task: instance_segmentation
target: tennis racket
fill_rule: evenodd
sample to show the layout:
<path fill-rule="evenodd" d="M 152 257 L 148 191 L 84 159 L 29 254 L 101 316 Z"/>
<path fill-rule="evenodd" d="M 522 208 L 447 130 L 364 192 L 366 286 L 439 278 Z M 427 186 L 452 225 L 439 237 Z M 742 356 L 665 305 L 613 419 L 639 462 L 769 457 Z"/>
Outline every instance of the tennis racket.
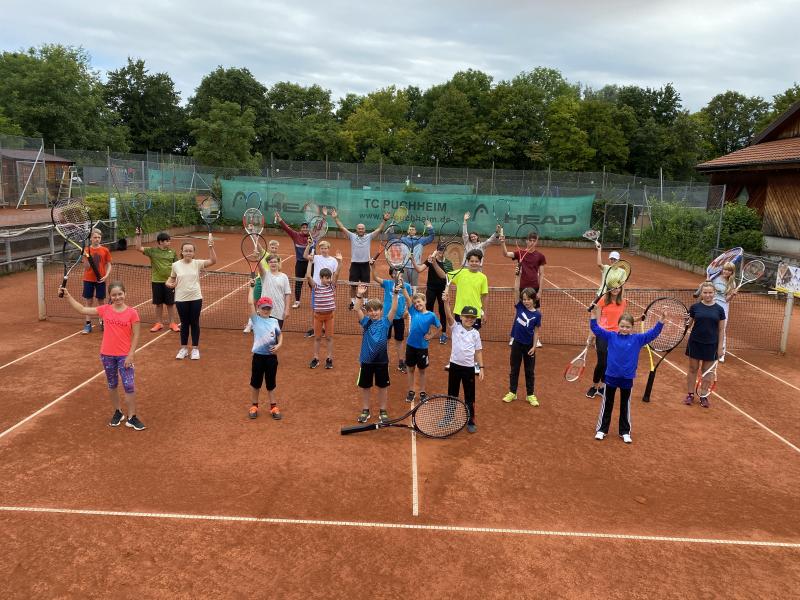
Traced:
<path fill-rule="evenodd" d="M 388 224 L 380 234 L 380 249 L 372 258 L 376 260 L 385 252 L 387 247 L 392 243 L 398 241 L 399 236 L 402 236 L 402 232 L 398 226 L 394 224 Z"/>
<path fill-rule="evenodd" d="M 657 369 L 669 353 L 682 342 L 688 329 L 690 317 L 686 306 L 678 299 L 671 297 L 662 297 L 656 299 L 648 305 L 642 318 L 644 325 L 643 329 L 649 330 L 659 321 L 662 313 L 665 315 L 662 331 L 650 344 L 652 350 L 661 354 L 658 363 L 652 364 L 642 399 L 643 402 L 649 402 Z"/>
<path fill-rule="evenodd" d="M 206 197 L 201 203 L 199 207 L 200 216 L 207 226 L 209 235 L 212 233 L 212 224 L 220 217 L 221 209 L 220 203 L 213 197 Z"/>
<path fill-rule="evenodd" d="M 538 229 L 535 225 L 528 223 L 522 223 L 517 229 L 514 235 L 515 243 L 518 254 L 518 262 L 520 266 L 529 252 L 533 251 L 532 245 L 539 240 L 539 233 Z"/>
<path fill-rule="evenodd" d="M 411 256 L 411 249 L 406 243 L 399 239 L 393 239 L 385 248 L 384 255 L 389 266 L 394 272 L 394 276 L 396 280 L 403 271 L 410 260 Z"/>
<path fill-rule="evenodd" d="M 247 197 L 245 193 L 241 191 L 237 192 L 236 192 L 233 198 L 232 203 L 232 207 L 236 207 L 239 202 L 246 204 L 247 200 L 246 201 Z"/>
<path fill-rule="evenodd" d="M 449 292 L 449 288 L 452 281 L 465 267 L 465 247 L 461 241 L 452 241 L 445 246 L 443 252 L 443 263 L 450 262 L 453 270 L 446 272 L 446 278 L 445 293 Z"/>
<path fill-rule="evenodd" d="M 585 231 L 582 235 L 582 237 L 590 241 L 594 242 L 596 247 L 600 248 L 600 244 L 599 239 L 601 235 L 600 231 L 593 229 Z"/>
<path fill-rule="evenodd" d="M 447 218 L 439 228 L 438 237 L 438 243 L 440 246 L 444 246 L 453 241 L 457 241 L 461 239 L 463 230 L 463 223 L 460 223 L 455 220 Z"/>
<path fill-rule="evenodd" d="M 700 398 L 707 398 L 716 389 L 718 360 L 714 360 L 707 370 L 701 373 L 698 372 L 695 389 L 696 395 Z"/>
<path fill-rule="evenodd" d="M 389 226 L 394 225 L 401 223 L 406 220 L 409 211 L 407 205 L 400 205 L 394 212 L 390 221 Z"/>
<path fill-rule="evenodd" d="M 601 288 L 601 293 L 597 296 L 588 309 L 590 313 L 600 300 L 608 291 L 620 288 L 626 283 L 630 276 L 631 272 L 631 266 L 629 262 L 625 260 L 618 260 L 606 270 Z"/>
<path fill-rule="evenodd" d="M 739 282 L 735 289 L 737 291 L 743 286 L 753 282 L 759 279 L 764 275 L 766 268 L 764 263 L 760 260 L 752 260 L 743 265 Z"/>
<path fill-rule="evenodd" d="M 736 265 L 740 262 L 743 254 L 743 250 L 741 247 L 737 247 L 724 252 L 708 264 L 706 271 L 708 280 L 711 280 L 720 274 L 725 263 L 730 262 Z"/>
<path fill-rule="evenodd" d="M 255 283 L 254 280 L 258 266 L 265 257 L 268 251 L 268 246 L 266 241 L 260 234 L 248 234 L 243 237 L 241 244 L 241 252 L 250 269 L 250 276 L 251 282 L 249 286 L 254 287 Z"/>
<path fill-rule="evenodd" d="M 256 235 L 261 235 L 265 226 L 265 219 L 263 213 L 257 208 L 249 208 L 244 211 L 242 221 L 244 230 L 249 235 L 255 234 Z"/>
<path fill-rule="evenodd" d="M 504 235 L 503 228 L 504 224 L 507 222 L 510 215 L 510 201 L 503 199 L 497 199 L 493 205 L 493 215 L 497 224 L 500 228 L 500 235 Z"/>
<path fill-rule="evenodd" d="M 142 193 L 138 193 L 128 202 L 128 207 L 130 212 L 129 219 L 133 221 L 138 232 L 143 233 L 143 223 L 146 215 L 152 208 L 152 199 L 146 194 Z"/>
<path fill-rule="evenodd" d="M 272 197 L 272 207 L 275 212 L 282 211 L 287 200 L 287 196 L 282 192 L 275 192 Z M 277 215 L 274 218 L 274 224 L 278 222 Z"/>
<path fill-rule="evenodd" d="M 308 226 L 309 234 L 315 243 L 320 241 L 326 234 L 328 230 L 328 226 L 327 219 L 323 216 L 316 216 L 309 220 Z"/>
<path fill-rule="evenodd" d="M 315 202 L 309 201 L 303 205 L 302 209 L 306 222 L 309 222 L 309 228 L 311 220 L 322 215 L 322 212 L 320 208 Z"/>
<path fill-rule="evenodd" d="M 246 208 L 254 208 L 260 210 L 262 206 L 262 201 L 260 193 L 256 191 L 248 193 L 246 200 Z"/>
<path fill-rule="evenodd" d="M 461 431 L 466 425 L 469 418 L 469 411 L 467 407 L 459 398 L 443 395 L 434 395 L 429 397 L 401 417 L 382 422 L 341 427 L 341 435 L 347 435 L 360 432 L 383 429 L 389 427 L 400 427 L 414 430 L 427 437 L 441 439 L 449 437 Z M 412 424 L 401 423 L 410 417 Z"/>
<path fill-rule="evenodd" d="M 565 380 L 569 382 L 574 382 L 578 380 L 584 372 L 586 363 L 586 358 L 591 340 L 592 339 L 588 337 L 586 345 L 580 353 L 565 367 L 564 376 Z"/>
<path fill-rule="evenodd" d="M 87 247 L 87 242 L 91 234 L 91 222 L 88 210 L 81 199 L 70 198 L 55 201 L 51 210 L 51 219 L 56 230 L 63 238 L 62 257 L 64 268 L 61 288 L 65 288 L 70 272 L 86 257 L 98 280 L 101 278 Z M 63 297 L 63 292 L 59 291 L 58 297 Z"/>

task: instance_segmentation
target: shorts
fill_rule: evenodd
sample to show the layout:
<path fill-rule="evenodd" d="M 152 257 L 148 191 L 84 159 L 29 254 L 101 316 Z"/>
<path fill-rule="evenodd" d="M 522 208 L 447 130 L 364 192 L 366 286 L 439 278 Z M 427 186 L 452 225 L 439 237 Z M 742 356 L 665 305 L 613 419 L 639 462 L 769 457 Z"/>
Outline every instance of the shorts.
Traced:
<path fill-rule="evenodd" d="M 710 344 L 697 342 L 690 339 L 686 349 L 686 355 L 693 359 L 704 361 L 712 361 L 717 359 L 717 344 L 713 343 Z"/>
<path fill-rule="evenodd" d="M 390 385 L 388 364 L 361 363 L 357 383 L 358 387 L 365 389 L 369 389 L 373 386 L 373 382 L 379 388 L 385 388 Z"/>
<path fill-rule="evenodd" d="M 394 331 L 394 339 L 397 341 L 403 341 L 405 333 L 405 319 L 402 318 L 398 319 L 394 319 L 391 324 L 387 332 L 387 339 L 392 339 L 392 334 Z"/>
<path fill-rule="evenodd" d="M 157 306 L 162 305 L 172 306 L 175 302 L 175 290 L 166 286 L 165 282 L 151 282 L 152 300 L 153 304 Z"/>
<path fill-rule="evenodd" d="M 428 367 L 429 363 L 428 348 L 416 348 L 408 345 L 406 346 L 405 361 L 407 367 L 415 367 L 423 370 Z"/>
<path fill-rule="evenodd" d="M 359 262 L 351 262 L 349 269 L 349 281 L 356 282 L 369 283 L 371 279 L 370 274 L 370 266 L 368 262 L 363 263 Z"/>
<path fill-rule="evenodd" d="M 335 311 L 327 311 L 325 312 L 314 312 L 313 317 L 313 328 L 315 337 L 322 337 L 324 327 L 324 332 L 327 338 L 333 338 L 334 334 L 334 319 Z"/>
<path fill-rule="evenodd" d="M 106 282 L 83 281 L 83 290 L 82 297 L 85 299 L 91 299 L 95 297 L 99 300 L 104 300 L 106 297 Z"/>
<path fill-rule="evenodd" d="M 276 377 L 278 365 L 278 356 L 274 355 L 253 354 L 252 359 L 250 386 L 255 389 L 260 389 L 263 380 L 266 384 L 266 390 L 271 391 L 276 388 Z"/>
<path fill-rule="evenodd" d="M 479 330 L 480 330 L 481 326 L 481 318 L 477 318 L 475 321 L 474 325 L 474 329 Z M 454 314 L 453 317 L 456 322 L 461 323 L 461 315 L 459 314 Z"/>

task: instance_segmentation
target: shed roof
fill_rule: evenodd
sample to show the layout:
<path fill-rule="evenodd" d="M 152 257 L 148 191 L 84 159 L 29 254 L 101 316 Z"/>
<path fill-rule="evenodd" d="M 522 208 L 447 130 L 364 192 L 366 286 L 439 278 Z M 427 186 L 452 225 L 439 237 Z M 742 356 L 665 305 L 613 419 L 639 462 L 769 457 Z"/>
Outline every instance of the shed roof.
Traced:
<path fill-rule="evenodd" d="M 764 165 L 775 165 L 791 163 L 797 163 L 800 167 L 800 138 L 786 138 L 749 146 L 720 157 L 699 164 L 696 168 L 701 171 L 722 170 L 740 167 Z"/>
<path fill-rule="evenodd" d="M 55 162 L 72 163 L 75 161 L 43 152 L 40 157 L 38 150 L 22 150 L 16 149 L 0 148 L 0 156 L 20 160 L 36 160 L 37 156 L 47 162 Z"/>

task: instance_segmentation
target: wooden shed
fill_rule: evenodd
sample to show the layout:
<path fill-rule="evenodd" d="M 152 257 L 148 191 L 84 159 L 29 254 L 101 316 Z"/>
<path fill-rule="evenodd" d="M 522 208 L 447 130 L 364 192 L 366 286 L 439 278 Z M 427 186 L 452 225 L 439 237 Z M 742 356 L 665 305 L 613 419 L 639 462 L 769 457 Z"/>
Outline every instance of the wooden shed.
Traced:
<path fill-rule="evenodd" d="M 800 101 L 798 101 L 760 133 L 748 147 L 697 165 L 697 171 L 710 176 L 711 185 L 726 185 L 725 202 L 744 201 L 762 215 L 767 248 L 772 251 L 800 254 Z"/>
<path fill-rule="evenodd" d="M 59 187 L 64 179 L 69 173 L 69 169 L 75 162 L 52 154 L 40 153 L 36 150 L 27 150 L 0 148 L 0 205 L 16 206 L 22 192 L 25 188 L 23 205 L 45 205 L 58 197 Z M 25 189 L 27 181 L 29 186 Z"/>

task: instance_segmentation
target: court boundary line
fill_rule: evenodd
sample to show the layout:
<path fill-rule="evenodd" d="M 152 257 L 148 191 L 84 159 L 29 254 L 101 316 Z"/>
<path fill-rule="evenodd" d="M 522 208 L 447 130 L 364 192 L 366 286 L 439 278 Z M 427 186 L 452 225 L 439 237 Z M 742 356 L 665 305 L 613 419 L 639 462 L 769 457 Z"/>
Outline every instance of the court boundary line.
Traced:
<path fill-rule="evenodd" d="M 418 473 L 417 454 L 416 435 L 416 431 L 412 430 L 411 433 L 411 449 L 412 471 L 412 516 L 416 517 L 419 516 Z"/>
<path fill-rule="evenodd" d="M 98 517 L 141 518 L 194 521 L 258 523 L 280 525 L 300 525 L 384 529 L 415 530 L 466 533 L 519 535 L 533 537 L 579 538 L 714 545 L 781 548 L 800 550 L 800 542 L 707 538 L 649 535 L 621 534 L 601 532 L 545 530 L 513 528 L 479 527 L 412 523 L 396 523 L 361 521 L 345 521 L 333 520 L 243 516 L 121 511 L 44 507 L 0 506 L 0 512 L 9 513 L 58 514 Z"/>

